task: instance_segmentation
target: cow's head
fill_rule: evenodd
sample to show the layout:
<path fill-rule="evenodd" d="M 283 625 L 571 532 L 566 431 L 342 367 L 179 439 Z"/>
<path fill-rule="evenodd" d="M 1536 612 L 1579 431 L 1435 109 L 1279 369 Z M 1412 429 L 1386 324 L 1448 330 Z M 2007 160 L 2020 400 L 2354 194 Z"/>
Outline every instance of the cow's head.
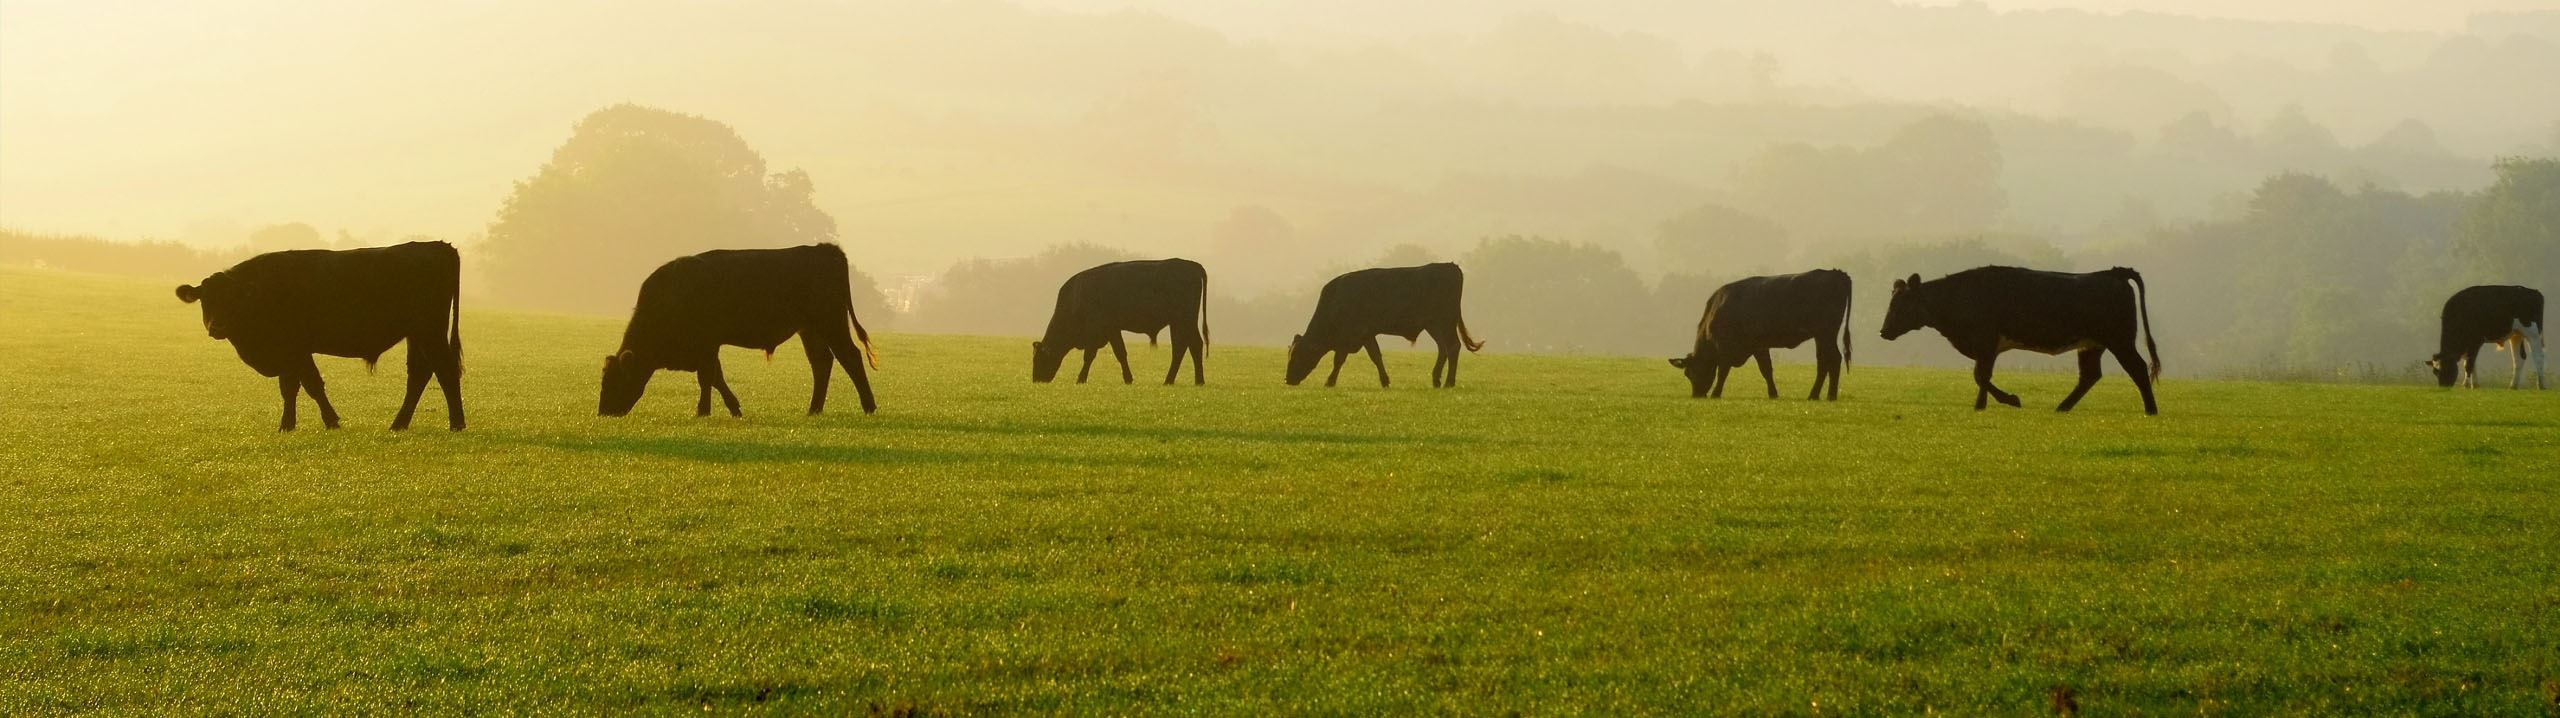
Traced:
<path fill-rule="evenodd" d="M 2435 375 L 2440 387 L 2450 388 L 2457 384 L 2459 370 L 2459 356 L 2438 353 L 2434 355 L 2427 361 L 2427 365 Z"/>
<path fill-rule="evenodd" d="M 1288 346 L 1288 356 L 1285 380 L 1288 385 L 1296 386 L 1313 372 L 1319 361 L 1326 352 L 1307 342 L 1303 335 L 1295 335 Z"/>
<path fill-rule="evenodd" d="M 1032 349 L 1032 380 L 1036 383 L 1047 383 L 1053 380 L 1069 350 L 1068 347 L 1049 347 L 1042 341 L 1031 342 Z"/>
<path fill-rule="evenodd" d="M 654 369 L 637 361 L 633 352 L 626 350 L 605 358 L 598 407 L 600 416 L 618 417 L 626 415 L 642 396 L 646 385 L 654 373 Z"/>
<path fill-rule="evenodd" d="M 183 303 L 202 303 L 202 320 L 209 337 L 217 340 L 230 339 L 243 324 L 241 314 L 247 311 L 251 300 L 249 287 L 223 272 L 217 272 L 196 285 L 181 285 L 176 288 L 176 295 Z"/>
<path fill-rule="evenodd" d="M 1687 356 L 1668 359 L 1670 365 L 1681 370 L 1691 383 L 1693 398 L 1703 398 L 1710 393 L 1719 368 L 1739 367 L 1753 355 L 1745 352 L 1729 353 L 1723 352 L 1715 339 L 1705 339 L 1698 342 L 1695 350 Z"/>
<path fill-rule="evenodd" d="M 1889 341 L 1928 325 L 1930 320 L 1925 305 L 1917 294 L 1923 282 L 1917 273 L 1906 279 L 1896 279 L 1892 289 L 1893 293 L 1881 331 L 1882 338 Z"/>

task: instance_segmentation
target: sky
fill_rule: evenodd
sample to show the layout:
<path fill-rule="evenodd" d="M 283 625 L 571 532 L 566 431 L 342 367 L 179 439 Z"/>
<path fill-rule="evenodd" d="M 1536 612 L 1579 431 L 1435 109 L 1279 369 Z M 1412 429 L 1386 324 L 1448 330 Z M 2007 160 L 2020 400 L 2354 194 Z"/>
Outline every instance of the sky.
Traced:
<path fill-rule="evenodd" d="M 462 237 L 483 229 L 513 182 L 530 175 L 583 113 L 616 102 L 642 100 L 729 121 L 780 167 L 817 164 L 811 157 L 846 151 L 824 115 L 791 111 L 792 88 L 760 86 L 754 62 L 804 62 L 760 45 L 756 27 L 720 27 L 724 4 L 675 2 L 651 5 L 573 0 L 534 3 L 150 2 L 131 0 L 0 0 L 0 224 L 21 230 L 219 243 L 261 225 L 295 220 L 352 233 Z M 1624 32 L 1661 7 L 1655 0 L 1494 0 L 1430 5 L 1359 0 L 1023 0 L 1028 6 L 1075 13 L 1139 7 L 1252 41 L 1307 33 L 1399 35 L 1481 31 L 1524 13 L 1548 14 Z M 2448 32 L 2475 12 L 2556 7 L 2541 0 L 2328 0 L 1994 0 L 1993 9 L 2071 8 L 2350 23 L 2390 30 Z M 926 125 L 973 100 L 910 93 L 908 110 Z M 1719 12 L 1748 13 L 1765 6 L 1739 0 L 1699 0 Z M 840 173 L 821 177 L 821 192 L 849 184 Z M 888 76 L 920 68 L 878 67 L 852 70 Z M 861 204 L 838 193 L 831 212 Z"/>

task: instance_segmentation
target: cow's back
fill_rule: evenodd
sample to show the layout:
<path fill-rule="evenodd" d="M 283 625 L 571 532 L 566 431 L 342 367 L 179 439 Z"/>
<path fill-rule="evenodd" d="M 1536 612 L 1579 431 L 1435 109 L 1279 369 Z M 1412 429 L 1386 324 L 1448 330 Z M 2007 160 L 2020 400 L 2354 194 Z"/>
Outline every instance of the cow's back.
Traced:
<path fill-rule="evenodd" d="M 2543 321 L 2544 298 L 2541 292 L 2532 288 L 2513 285 L 2484 285 L 2465 288 L 2457 292 L 2447 301 L 2442 314 L 2444 331 L 2449 335 L 2457 332 L 2474 337 L 2504 337 L 2516 321 L 2539 325 Z"/>
<path fill-rule="evenodd" d="M 414 242 L 388 247 L 341 250 L 296 250 L 258 255 L 225 271 L 253 290 L 255 319 L 241 337 L 285 353 L 313 353 L 362 358 L 376 357 L 406 337 L 441 335 L 458 288 L 459 256 L 452 246 L 443 242 Z"/>
<path fill-rule="evenodd" d="M 1436 263 L 1413 267 L 1364 269 L 1340 275 L 1323 288 L 1307 335 L 1364 338 L 1384 334 L 1411 336 L 1442 324 L 1456 324 L 1463 291 L 1463 272 L 1453 263 Z"/>
<path fill-rule="evenodd" d="M 675 259 L 658 268 L 644 281 L 625 340 L 626 348 L 648 348 L 673 358 L 723 344 L 771 350 L 811 321 L 844 320 L 847 270 L 841 250 L 831 245 L 811 245 L 783 249 L 717 250 Z"/>
<path fill-rule="evenodd" d="M 1796 274 L 1744 278 L 1722 286 L 1711 296 L 1699 323 L 1699 338 L 1780 347 L 1793 347 L 1808 339 L 1837 331 L 1852 288 L 1848 274 L 1837 270 L 1822 269 Z"/>
<path fill-rule="evenodd" d="M 1094 333 L 1105 331 L 1151 331 L 1178 322 L 1195 321 L 1205 292 L 1206 270 L 1199 264 L 1186 259 L 1174 258 L 1161 260 L 1133 260 L 1100 265 L 1078 273 L 1062 284 L 1051 332 Z"/>
<path fill-rule="evenodd" d="M 1930 283 L 1944 294 L 1931 308 L 1943 331 L 1951 323 L 1994 332 L 1996 338 L 2029 347 L 2065 346 L 2091 337 L 2095 334 L 2124 334 L 2129 340 L 2139 308 L 2133 288 L 2124 279 L 2107 272 L 2080 274 L 1995 266 L 1966 270 Z"/>

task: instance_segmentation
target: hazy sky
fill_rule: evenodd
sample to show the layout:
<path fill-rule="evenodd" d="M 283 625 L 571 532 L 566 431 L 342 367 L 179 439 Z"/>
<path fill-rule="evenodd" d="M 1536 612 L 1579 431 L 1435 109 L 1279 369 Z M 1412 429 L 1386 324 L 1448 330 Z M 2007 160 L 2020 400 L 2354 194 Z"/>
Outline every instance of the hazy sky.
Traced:
<path fill-rule="evenodd" d="M 809 5 L 577 1 L 400 3 L 275 1 L 0 0 L 0 223 L 21 229 L 127 238 L 235 238 L 262 224 L 297 221 L 364 234 L 466 236 L 484 228 L 512 183 L 532 174 L 578 116 L 607 104 L 635 101 L 703 114 L 733 125 L 778 167 L 810 167 L 820 180 L 821 205 L 854 228 L 850 210 L 920 195 L 982 191 L 1020 178 L 972 177 L 934 188 L 869 170 L 857 158 L 889 154 L 843 124 L 854 114 L 928 135 L 997 101 L 1054 107 L 1061 118 L 1094 111 L 1093 94 L 1044 97 L 1000 84 L 1033 51 L 1105 58 L 1096 65 L 1111 71 L 1115 47 L 1071 45 L 1022 50 L 1014 46 L 1048 37 L 1050 28 L 997 11 L 1001 1 L 953 2 L 927 13 L 885 2 L 830 7 L 881 37 L 772 42 L 773 20 Z M 1551 16 L 1619 32 L 1646 31 L 1679 40 L 1679 28 L 1629 27 L 1663 7 L 1662 0 L 1489 0 L 1427 4 L 1342 0 L 1022 0 L 1027 6 L 1077 12 L 1137 7 L 1255 41 L 1302 31 L 1385 35 L 1478 32 L 1524 14 Z M 2068 7 L 2345 23 L 2429 33 L 2456 29 L 2474 11 L 2553 8 L 2556 0 L 1992 0 L 1992 8 Z M 1005 39 L 938 68 L 869 63 L 780 76 L 771 68 L 820 66 L 834 47 L 851 56 L 898 37 L 899 23 L 926 15 L 925 24 L 992 18 Z M 1738 0 L 1698 0 L 1681 8 L 1687 17 L 1729 17 L 1771 7 Z M 921 208 L 902 220 L 865 228 L 914 235 L 947 230 Z M 1929 79 L 1883 78 L 1873 86 L 1923 89 Z M 1121 211 L 1080 196 L 1052 203 L 1063 207 Z M 832 108 L 800 102 L 812 90 L 832 92 Z M 1234 133 L 1218 138 L 1250 150 L 1261 139 Z M 1240 62 L 1265 60 L 1251 48 L 1228 52 Z M 964 250 L 956 246 L 913 258 L 921 263 Z M 725 20 L 759 9 L 764 23 Z M 1192 36 L 1148 26 L 1150 38 Z M 1316 182 L 1335 171 L 1309 163 Z M 1001 124 L 974 130 L 1023 135 Z M 981 162 L 978 171 L 1021 173 Z M 1273 150 L 1291 161 L 1306 153 Z"/>

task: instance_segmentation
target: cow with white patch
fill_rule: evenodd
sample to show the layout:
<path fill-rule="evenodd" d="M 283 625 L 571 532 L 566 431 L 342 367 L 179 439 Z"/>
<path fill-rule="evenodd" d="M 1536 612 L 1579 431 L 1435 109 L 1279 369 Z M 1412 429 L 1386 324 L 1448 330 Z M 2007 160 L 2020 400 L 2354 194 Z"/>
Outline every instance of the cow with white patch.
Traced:
<path fill-rule="evenodd" d="M 1921 327 L 1935 328 L 1961 354 L 1975 361 L 1976 410 L 1985 409 L 1989 398 L 2014 408 L 2022 404 L 2017 397 L 1992 385 L 1991 376 L 1997 355 L 2011 349 L 2025 349 L 2053 355 L 2077 351 L 2080 375 L 2078 384 L 2056 409 L 2069 412 L 2101 376 L 2102 354 L 2113 354 L 2138 388 L 2147 414 L 2158 414 L 2153 388 L 2161 370 L 2155 340 L 2147 322 L 2147 293 L 2140 273 L 2122 267 L 2086 274 L 2041 271 L 1989 265 L 1925 282 L 1916 274 L 1895 283 L 1881 335 L 1888 342 Z M 2138 328 L 2151 357 L 2146 365 L 2135 343 Z"/>
<path fill-rule="evenodd" d="M 2441 387 L 2455 387 L 2458 377 L 2465 387 L 2477 388 L 2476 361 L 2482 344 L 2494 344 L 2502 350 L 2512 350 L 2510 389 L 2521 388 L 2521 368 L 2528 355 L 2535 364 L 2537 389 L 2544 389 L 2545 348 L 2542 336 L 2544 297 L 2539 291 L 2527 287 L 2507 285 L 2503 286 L 2474 286 L 2458 291 L 2445 304 L 2442 314 L 2440 349 L 2428 362 Z"/>

